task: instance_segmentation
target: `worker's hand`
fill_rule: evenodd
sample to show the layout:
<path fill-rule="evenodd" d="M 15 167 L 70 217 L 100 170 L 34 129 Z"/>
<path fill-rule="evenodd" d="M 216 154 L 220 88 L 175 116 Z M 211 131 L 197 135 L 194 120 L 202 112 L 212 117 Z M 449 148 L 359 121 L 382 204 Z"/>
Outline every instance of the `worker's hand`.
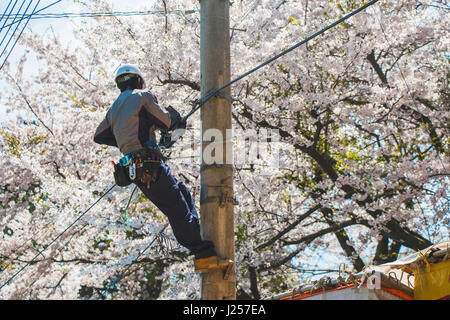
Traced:
<path fill-rule="evenodd" d="M 185 128 L 186 126 L 186 122 L 182 120 L 180 113 L 171 106 L 169 106 L 166 108 L 170 115 L 171 121 L 170 129 L 168 130 L 173 130 L 179 128 Z M 185 125 L 184 126 L 184 127 L 181 126 Z"/>
<path fill-rule="evenodd" d="M 162 148 L 168 148 L 174 144 L 175 142 L 176 141 L 172 141 L 171 137 L 171 133 L 168 131 L 161 131 L 161 135 L 159 143 L 159 147 Z"/>
<path fill-rule="evenodd" d="M 161 131 L 161 135 L 159 145 L 160 148 L 168 148 L 172 146 L 184 133 L 186 130 L 183 128 L 179 128 L 171 131 Z"/>
<path fill-rule="evenodd" d="M 176 126 L 172 129 L 186 129 L 186 120 L 182 119 L 180 119 L 181 120 L 173 125 Z"/>

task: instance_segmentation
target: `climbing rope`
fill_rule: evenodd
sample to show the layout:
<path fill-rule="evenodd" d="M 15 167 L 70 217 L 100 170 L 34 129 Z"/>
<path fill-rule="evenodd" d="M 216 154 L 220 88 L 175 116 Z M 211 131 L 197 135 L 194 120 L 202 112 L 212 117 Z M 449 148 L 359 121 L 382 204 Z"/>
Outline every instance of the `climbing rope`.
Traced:
<path fill-rule="evenodd" d="M 7 285 L 20 273 L 27 267 L 33 263 L 38 256 L 39 256 L 53 244 L 64 234 L 73 226 L 84 216 L 101 200 L 117 185 L 115 184 L 111 187 L 98 199 L 74 221 L 62 232 L 54 239 L 48 244 L 44 246 L 44 247 L 32 260 L 27 263 L 5 282 L 5 283 L 0 286 L 0 290 Z"/>
<path fill-rule="evenodd" d="M 121 217 L 122 220 L 124 225 L 127 226 L 129 225 L 129 218 L 128 209 L 134 194 L 135 193 L 137 189 L 137 185 L 136 184 L 128 200 L 127 204 Z"/>
<path fill-rule="evenodd" d="M 117 290 L 117 287 L 116 287 L 118 283 L 126 273 L 138 260 L 153 244 L 163 233 L 169 224 L 167 222 L 162 228 L 155 236 L 152 241 L 148 244 L 146 248 L 140 252 L 137 256 L 127 267 L 123 272 L 118 275 L 110 285 L 106 282 L 105 288 L 99 297 L 104 298 L 106 291 L 112 291 Z"/>

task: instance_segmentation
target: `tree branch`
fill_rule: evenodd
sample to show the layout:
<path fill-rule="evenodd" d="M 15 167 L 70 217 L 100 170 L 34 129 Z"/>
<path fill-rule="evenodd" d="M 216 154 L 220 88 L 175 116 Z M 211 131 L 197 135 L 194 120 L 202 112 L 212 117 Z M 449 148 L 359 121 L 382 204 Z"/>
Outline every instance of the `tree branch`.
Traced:
<path fill-rule="evenodd" d="M 256 250 L 260 250 L 266 247 L 271 245 L 281 238 L 283 236 L 292 230 L 305 219 L 321 207 L 321 205 L 316 205 L 298 218 L 297 220 L 281 231 L 275 236 L 268 241 L 260 245 L 256 248 Z"/>
<path fill-rule="evenodd" d="M 346 255 L 351 261 L 353 265 L 358 272 L 364 269 L 365 265 L 361 258 L 357 253 L 354 247 L 349 244 L 350 239 L 345 231 L 346 230 L 338 230 L 334 232 L 334 233 L 341 247 L 344 251 Z M 331 227 L 337 227 L 337 224 L 333 221 L 332 217 L 333 211 L 329 208 L 323 208 L 321 211 L 325 219 L 330 226 Z"/>
<path fill-rule="evenodd" d="M 250 290 L 255 300 L 260 300 L 261 297 L 260 296 L 257 283 L 257 269 L 254 267 L 249 267 L 248 269 L 249 273 L 250 283 Z"/>
<path fill-rule="evenodd" d="M 191 81 L 183 79 L 172 79 L 169 75 L 169 79 L 162 80 L 158 75 L 157 78 L 163 85 L 166 84 L 173 84 L 184 85 L 189 87 L 194 90 L 199 91 L 200 91 L 200 85 L 196 82 Z"/>
<path fill-rule="evenodd" d="M 367 58 L 370 63 L 377 74 L 381 81 L 384 85 L 388 85 L 387 77 L 386 76 L 383 72 L 375 57 L 374 50 L 372 50 L 370 54 L 367 55 Z"/>

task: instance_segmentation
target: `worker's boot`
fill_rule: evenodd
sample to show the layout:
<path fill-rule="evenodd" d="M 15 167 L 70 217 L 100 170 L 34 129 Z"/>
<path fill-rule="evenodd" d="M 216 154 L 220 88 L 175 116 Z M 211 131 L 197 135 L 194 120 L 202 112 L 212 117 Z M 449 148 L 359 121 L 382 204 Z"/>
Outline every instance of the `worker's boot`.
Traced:
<path fill-rule="evenodd" d="M 224 259 L 218 256 L 209 256 L 211 257 L 196 259 L 194 262 L 195 272 L 205 272 L 215 270 L 223 270 L 229 267 L 233 262 L 233 261 L 226 259 Z"/>

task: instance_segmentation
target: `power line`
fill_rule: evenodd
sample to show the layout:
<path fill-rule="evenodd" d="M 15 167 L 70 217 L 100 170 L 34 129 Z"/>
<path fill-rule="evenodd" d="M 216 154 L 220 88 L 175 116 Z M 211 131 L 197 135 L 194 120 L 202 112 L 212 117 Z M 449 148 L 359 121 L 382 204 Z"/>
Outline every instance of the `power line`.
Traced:
<path fill-rule="evenodd" d="M 12 26 L 12 24 L 10 24 L 8 29 L 1 42 L 0 43 L 0 48 L 6 38 Z M 19 13 L 22 7 L 25 2 L 25 0 L 22 3 L 22 4 L 19 9 L 18 11 Z M 14 5 L 11 9 L 10 13 L 11 13 L 15 6 L 17 2 L 17 0 L 16 1 Z M 1 32 L 3 29 L 2 27 L 2 30 L 0 30 Z M 6 20 L 5 21 L 6 23 Z"/>
<path fill-rule="evenodd" d="M 5 25 L 6 21 L 12 18 L 8 18 L 12 15 L 10 13 L 7 18 L 5 20 L 4 24 L 1 29 L 0 27 L 0 33 L 3 29 L 4 28 L 9 27 L 16 23 L 20 23 L 20 22 L 28 17 L 24 16 L 20 20 L 10 23 L 9 25 Z M 58 0 L 45 7 L 34 12 L 34 15 L 38 14 L 38 13 L 43 11 L 52 6 L 62 1 L 63 0 Z M 13 9 L 15 5 L 14 5 L 12 9 Z M 18 15 L 16 14 L 15 14 L 16 16 Z M 33 18 L 32 16 L 31 18 Z M 17 3 L 17 0 L 16 1 Z M 11 11 L 12 13 L 12 10 Z"/>
<path fill-rule="evenodd" d="M 31 18 L 32 20 L 47 19 L 75 18 L 91 18 L 98 17 L 129 16 L 137 16 L 156 15 L 179 14 L 192 14 L 200 10 L 170 10 L 166 11 L 162 10 L 136 11 L 124 11 L 102 12 L 83 12 L 77 13 L 73 12 L 61 13 L 51 13 L 39 14 L 40 10 L 34 14 Z M 18 22 L 12 22 L 4 27 L 7 27 Z M 8 18 L 9 20 L 14 18 Z"/>
<path fill-rule="evenodd" d="M 3 64 L 0 66 L 0 70 L 2 69 L 10 55 L 18 41 L 23 32 L 27 25 L 30 19 L 28 19 L 22 29 L 20 33 L 17 37 L 14 43 L 9 52 L 4 60 Z M 36 5 L 33 10 L 33 14 L 40 2 L 40 0 L 38 0 L 38 1 Z M 14 32 L 13 35 L 11 36 L 11 40 L 14 35 Z M 1 55 L 0 53 L 0 58 L 3 54 L 3 51 Z M 31 5 L 32 1 L 31 1 L 29 5 Z M 26 10 L 25 13 L 28 9 L 28 6 Z M 5 48 L 6 49 L 7 45 Z M 31 18 L 31 15 L 30 16 Z M 8 42 L 9 44 L 9 41 Z"/>
<path fill-rule="evenodd" d="M 17 30 L 20 25 L 20 23 L 19 23 L 14 30 L 8 41 L 5 46 L 3 50 L 0 54 L 0 57 L 2 57 L 5 51 L 8 47 L 15 34 Z M 31 0 L 22 15 L 22 20 L 25 15 L 33 1 L 34 0 Z M 21 5 L 18 12 L 21 10 L 26 1 L 27 0 L 24 0 Z M 9 28 L 2 41 L 2 44 L 7 35 L 10 29 L 11 28 Z M 1 46 L 1 42 L 0 44 Z M 1 70 L 1 66 L 0 68 Z M 5 60 L 6 62 L 6 59 Z M 3 64 L 2 65 L 3 67 Z"/>
<path fill-rule="evenodd" d="M 7 7 L 6 8 L 1 18 L 0 17 L 0 22 L 2 20 L 6 13 L 8 9 L 12 2 L 12 0 L 10 0 Z M 8 16 L 9 18 L 9 15 Z M 6 23 L 6 20 L 5 21 Z"/>
<path fill-rule="evenodd" d="M 238 77 L 231 81 L 221 87 L 211 91 L 204 96 L 200 99 L 195 102 L 198 106 L 191 110 L 187 115 L 183 117 L 182 121 L 186 121 L 191 115 L 197 111 L 210 99 L 216 96 L 224 89 L 253 73 L 283 56 L 304 44 L 309 41 L 313 39 L 346 20 L 369 7 L 380 0 L 372 0 L 364 5 L 331 24 L 303 40 L 294 45 L 262 63 L 256 67 Z"/>
<path fill-rule="evenodd" d="M 41 9 L 36 11 L 36 9 L 40 2 L 40 0 L 39 0 L 34 9 L 32 13 L 28 15 L 28 19 L 25 24 L 20 33 L 16 39 L 13 45 L 5 59 L 0 67 L 0 71 L 2 69 L 13 50 L 19 39 L 29 22 L 32 16 L 38 12 L 40 12 L 62 1 L 63 0 L 60 0 L 56 1 L 45 7 Z M 0 55 L 0 57 L 1 57 L 7 48 L 16 31 L 20 25 L 21 22 L 26 19 L 26 13 L 33 0 L 31 0 L 25 11 L 22 15 L 22 18 L 16 22 L 11 23 L 5 35 L 0 44 L 1 47 L 1 45 L 9 32 L 9 31 L 14 23 L 18 23 L 13 33 L 9 39 L 4 49 Z M 11 13 L 14 8 L 16 3 L 15 3 L 12 8 L 9 15 L 8 16 L 5 20 L 5 22 L 7 21 Z M 18 11 L 19 13 L 25 1 L 25 0 L 24 1 Z M 15 22 L 15 18 L 19 15 L 17 14 L 16 14 L 14 20 Z M 5 26 L 5 24 L 0 31 L 1 32 Z"/>
<path fill-rule="evenodd" d="M 62 18 L 85 17 L 93 17 L 112 16 L 116 15 L 125 16 L 144 15 L 161 14 L 180 14 L 178 13 L 191 14 L 200 11 L 198 10 L 170 10 L 166 11 L 162 10 L 149 10 L 147 11 L 123 11 L 101 12 L 79 12 L 57 13 L 53 13 L 37 14 L 33 15 L 32 19 L 39 19 L 58 18 Z M 12 17 L 8 19 L 13 19 Z"/>
<path fill-rule="evenodd" d="M 11 14 L 14 8 L 17 3 L 17 0 L 15 0 L 14 4 L 13 6 L 9 12 L 7 17 L 4 22 L 2 28 L 1 26 L 0 32 L 2 31 L 5 26 L 7 19 Z M 3 42 L 6 38 L 9 31 L 11 27 L 9 27 L 8 31 L 7 31 L 2 40 L 0 43 L 0 49 Z M 10 1 L 6 9 L 5 10 L 4 14 L 2 16 L 2 20 L 12 2 L 12 0 L 10 0 Z"/>

